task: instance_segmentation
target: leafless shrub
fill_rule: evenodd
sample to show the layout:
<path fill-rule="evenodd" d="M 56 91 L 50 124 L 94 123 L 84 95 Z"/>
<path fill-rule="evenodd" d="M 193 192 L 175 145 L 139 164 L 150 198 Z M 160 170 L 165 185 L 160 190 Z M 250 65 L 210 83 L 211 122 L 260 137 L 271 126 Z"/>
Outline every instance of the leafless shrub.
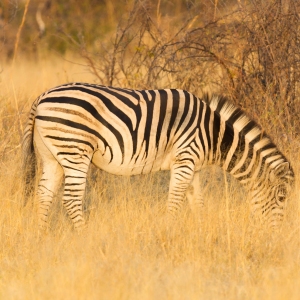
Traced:
<path fill-rule="evenodd" d="M 229 13 L 218 19 L 214 17 L 210 21 L 202 22 L 197 19 L 197 15 L 190 15 L 179 27 L 169 28 L 158 25 L 157 19 L 151 13 L 151 7 L 145 2 L 135 1 L 127 17 L 122 19 L 117 26 L 113 40 L 100 41 L 97 45 L 99 50 L 91 54 L 83 43 L 80 51 L 98 80 L 102 84 L 136 88 L 154 88 L 173 87 L 187 89 L 199 95 L 205 90 L 224 93 L 231 96 L 234 101 L 245 109 L 253 118 L 258 119 L 267 130 L 273 132 L 275 127 L 279 138 L 284 134 L 291 138 L 297 131 L 299 108 L 299 16 L 298 11 L 300 6 L 296 0 L 281 1 L 277 0 L 253 0 L 246 4 L 242 3 Z"/>
<path fill-rule="evenodd" d="M 82 57 L 85 57 L 92 71 L 100 82 L 104 84 L 126 86 L 144 88 L 153 88 L 169 86 L 198 90 L 208 84 L 208 78 L 212 78 L 211 72 L 218 72 L 218 68 L 227 68 L 220 57 L 211 50 L 215 47 L 218 48 L 228 38 L 222 34 L 213 31 L 217 26 L 217 22 L 212 22 L 196 29 L 191 29 L 198 16 L 193 16 L 189 18 L 178 28 L 171 31 L 167 31 L 159 27 L 151 14 L 149 7 L 144 2 L 136 1 L 128 15 L 127 19 L 122 19 L 118 24 L 115 35 L 114 40 L 105 42 L 101 41 L 99 44 L 99 52 L 94 53 L 90 53 L 87 49 L 86 45 L 81 44 Z"/>
<path fill-rule="evenodd" d="M 39 6 L 37 0 L 33 0 L 28 12 L 28 24 L 25 24 L 20 41 L 19 53 L 31 43 L 24 44 L 24 40 L 33 41 L 35 50 L 40 46 L 53 48 L 58 52 L 79 50 L 90 70 L 95 76 L 95 81 L 105 85 L 135 88 L 181 88 L 186 89 L 200 96 L 205 91 L 227 94 L 253 118 L 259 121 L 268 132 L 272 132 L 279 141 L 284 134 L 287 140 L 298 134 L 299 96 L 299 17 L 300 2 L 295 0 L 261 0 L 239 1 L 227 0 L 207 2 L 201 1 L 176 1 L 171 15 L 166 15 L 170 10 L 169 3 L 161 1 L 133 0 L 122 3 L 106 1 L 99 3 L 94 0 L 88 0 L 75 7 L 67 3 L 56 3 L 52 1 L 42 17 L 47 30 L 39 40 L 37 24 L 34 17 Z M 9 15 L 6 9 L 2 19 L 9 20 L 9 16 L 13 17 L 17 10 L 15 0 L 6 0 L 2 3 L 11 8 Z M 88 4 L 93 4 L 93 11 L 90 11 Z M 81 19 L 82 14 L 87 14 L 87 18 Z M 27 34 L 31 29 L 32 37 Z"/>
<path fill-rule="evenodd" d="M 243 106 L 252 113 L 255 118 L 263 119 L 266 127 L 275 126 L 281 132 L 296 132 L 299 110 L 299 59 L 300 55 L 299 40 L 299 16 L 297 10 L 299 10 L 299 3 L 293 0 L 281 1 L 276 0 L 272 1 L 253 0 L 250 6 L 241 6 L 239 12 L 240 19 L 238 32 L 241 42 L 237 48 L 235 66 L 235 85 L 231 94 L 239 104 Z"/>

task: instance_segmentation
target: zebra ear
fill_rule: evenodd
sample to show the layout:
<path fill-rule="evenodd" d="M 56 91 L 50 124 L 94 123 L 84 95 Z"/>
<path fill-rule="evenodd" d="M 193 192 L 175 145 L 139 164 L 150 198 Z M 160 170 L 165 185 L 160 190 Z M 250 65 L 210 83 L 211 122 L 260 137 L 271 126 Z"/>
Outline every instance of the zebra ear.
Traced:
<path fill-rule="evenodd" d="M 277 165 L 272 171 L 271 169 L 270 176 L 270 181 L 273 182 L 276 178 L 281 177 L 285 175 L 289 172 L 290 168 L 290 166 L 289 162 L 284 162 L 284 163 Z"/>

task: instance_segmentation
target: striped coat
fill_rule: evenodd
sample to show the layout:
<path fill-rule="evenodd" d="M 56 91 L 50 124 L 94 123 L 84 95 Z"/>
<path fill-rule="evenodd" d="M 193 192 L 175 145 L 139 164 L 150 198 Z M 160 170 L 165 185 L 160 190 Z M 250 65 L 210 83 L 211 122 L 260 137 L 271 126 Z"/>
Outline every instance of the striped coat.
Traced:
<path fill-rule="evenodd" d="M 213 164 L 219 165 L 242 183 L 251 194 L 251 208 L 269 222 L 270 226 L 276 226 L 283 217 L 284 203 L 292 187 L 294 175 L 289 163 L 263 131 L 239 109 L 222 96 L 205 96 L 202 100 L 187 91 L 175 89 L 149 90 L 134 90 L 79 83 L 73 83 L 56 87 L 45 92 L 33 103 L 23 139 L 24 168 L 30 169 L 25 165 L 33 166 L 34 152 L 41 158 L 43 171 L 39 184 L 37 194 L 40 203 L 39 214 L 40 227 L 47 227 L 47 217 L 54 196 L 60 184 L 64 181 L 63 202 L 76 227 L 81 227 L 84 223 L 82 205 L 88 168 L 91 163 L 103 170 L 116 175 L 132 175 L 145 174 L 162 170 L 170 170 L 171 174 L 167 207 L 170 214 L 175 216 L 186 196 L 193 209 L 204 205 L 199 185 L 199 172 L 203 166 Z"/>

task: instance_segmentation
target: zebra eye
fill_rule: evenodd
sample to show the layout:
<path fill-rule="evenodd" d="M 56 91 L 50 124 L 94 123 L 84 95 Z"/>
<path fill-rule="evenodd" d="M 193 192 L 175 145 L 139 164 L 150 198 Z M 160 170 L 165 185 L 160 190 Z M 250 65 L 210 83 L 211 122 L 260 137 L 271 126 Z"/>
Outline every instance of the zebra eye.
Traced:
<path fill-rule="evenodd" d="M 286 187 L 282 185 L 278 187 L 276 195 L 276 199 L 281 202 L 283 202 L 285 200 L 287 193 Z"/>

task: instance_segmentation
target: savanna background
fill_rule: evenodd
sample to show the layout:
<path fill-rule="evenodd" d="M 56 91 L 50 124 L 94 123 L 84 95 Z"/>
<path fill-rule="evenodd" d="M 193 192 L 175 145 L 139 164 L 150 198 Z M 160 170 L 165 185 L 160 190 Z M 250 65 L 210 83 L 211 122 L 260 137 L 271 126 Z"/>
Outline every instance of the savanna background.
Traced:
<path fill-rule="evenodd" d="M 90 0 L 74 1 L 1 0 L 0 5 L 0 276 L 0 299 L 300 299 L 300 243 L 299 174 L 300 46 L 300 3 L 296 0 L 165 0 L 143 1 Z M 201 184 L 205 198 L 205 205 L 201 216 L 193 216 L 185 206 L 176 223 L 166 224 L 164 218 L 169 176 L 168 172 L 136 177 L 116 177 L 91 167 L 84 206 L 89 225 L 81 234 L 74 231 L 58 198 L 51 209 L 49 233 L 38 235 L 35 200 L 33 196 L 25 200 L 22 190 L 22 171 L 20 167 L 22 133 L 31 104 L 37 96 L 48 88 L 72 81 L 79 81 L 134 88 L 184 88 L 200 96 L 205 92 L 221 93 L 228 96 L 262 126 L 290 161 L 296 174 L 295 192 L 287 204 L 287 213 L 281 229 L 273 234 L 266 228 L 252 228 L 249 216 L 248 197 L 239 184 L 216 167 L 203 170 Z"/>

